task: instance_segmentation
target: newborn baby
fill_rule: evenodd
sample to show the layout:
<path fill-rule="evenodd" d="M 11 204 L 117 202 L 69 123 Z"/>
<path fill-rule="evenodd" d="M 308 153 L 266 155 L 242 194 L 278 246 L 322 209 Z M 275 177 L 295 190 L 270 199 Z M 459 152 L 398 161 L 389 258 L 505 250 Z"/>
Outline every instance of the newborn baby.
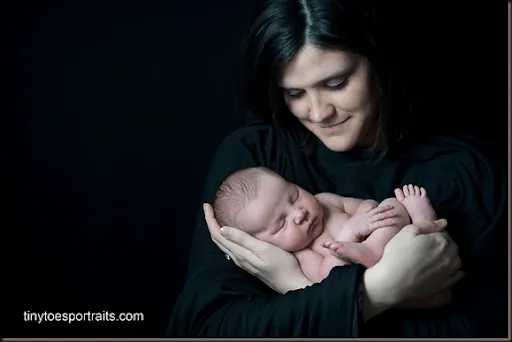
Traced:
<path fill-rule="evenodd" d="M 221 226 L 230 226 L 239 228 L 259 239 L 275 245 L 294 254 L 298 260 L 304 275 L 313 282 L 320 282 L 327 276 L 333 267 L 345 265 L 351 261 L 343 257 L 343 250 L 352 249 L 351 255 L 357 255 L 357 261 L 367 267 L 371 267 L 380 260 L 387 242 L 402 228 L 411 222 L 431 221 L 436 219 L 436 215 L 429 201 L 425 189 L 410 185 L 395 190 L 395 198 L 389 198 L 379 203 L 373 200 L 364 200 L 339 196 L 331 193 L 321 193 L 313 195 L 296 185 L 287 181 L 272 171 L 262 167 L 255 167 L 237 171 L 224 180 L 217 191 L 213 206 L 216 218 Z"/>

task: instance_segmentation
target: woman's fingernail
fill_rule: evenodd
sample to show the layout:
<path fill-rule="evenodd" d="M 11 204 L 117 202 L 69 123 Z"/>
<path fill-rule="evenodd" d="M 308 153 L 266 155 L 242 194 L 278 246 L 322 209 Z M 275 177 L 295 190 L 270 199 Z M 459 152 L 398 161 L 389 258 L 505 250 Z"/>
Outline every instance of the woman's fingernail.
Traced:
<path fill-rule="evenodd" d="M 220 230 L 221 235 L 223 235 L 223 236 L 227 235 L 227 232 L 225 228 L 223 227 L 221 227 Z"/>

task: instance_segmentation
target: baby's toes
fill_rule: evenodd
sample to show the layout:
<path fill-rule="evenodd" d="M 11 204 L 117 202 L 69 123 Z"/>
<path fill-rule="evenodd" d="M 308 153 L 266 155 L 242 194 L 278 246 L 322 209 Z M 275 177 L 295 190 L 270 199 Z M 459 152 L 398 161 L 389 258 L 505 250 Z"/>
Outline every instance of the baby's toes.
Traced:
<path fill-rule="evenodd" d="M 409 196 L 409 189 L 408 185 L 404 185 L 403 188 L 403 192 L 405 197 Z"/>
<path fill-rule="evenodd" d="M 409 195 L 412 196 L 414 195 L 414 186 L 411 184 L 408 185 Z"/>
<path fill-rule="evenodd" d="M 402 190 L 402 189 L 397 188 L 396 190 L 395 188 L 394 194 L 395 192 L 395 197 L 396 197 L 398 201 L 402 202 L 405 198 L 404 193 Z"/>
<path fill-rule="evenodd" d="M 427 197 L 427 193 L 425 188 L 421 187 L 420 189 L 420 193 L 422 197 Z"/>

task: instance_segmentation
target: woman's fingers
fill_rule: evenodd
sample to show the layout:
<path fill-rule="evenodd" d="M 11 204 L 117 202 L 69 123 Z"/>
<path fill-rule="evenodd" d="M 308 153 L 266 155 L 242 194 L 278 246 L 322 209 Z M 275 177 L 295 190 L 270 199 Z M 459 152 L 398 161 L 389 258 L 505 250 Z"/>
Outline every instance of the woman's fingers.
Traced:
<path fill-rule="evenodd" d="M 206 222 L 211 235 L 219 242 L 230 250 L 233 251 L 232 247 L 240 249 L 242 248 L 253 252 L 261 248 L 261 242 L 248 234 L 238 229 L 230 227 L 220 227 L 214 216 L 214 212 L 212 206 L 207 203 L 204 206 L 204 213 Z"/>
<path fill-rule="evenodd" d="M 221 234 L 221 231 L 225 232 L 226 228 L 222 229 L 215 218 L 213 209 L 211 205 L 206 202 L 203 206 L 205 219 L 212 239 L 215 244 L 227 255 L 231 258 L 236 265 L 254 274 L 258 270 L 253 266 L 258 266 L 262 261 L 253 253 L 242 246 L 232 242 L 223 235 L 225 235 L 229 238 L 233 235 L 238 236 L 232 233 L 234 231 L 240 231 L 234 228 L 227 228 L 229 234 Z"/>
<path fill-rule="evenodd" d="M 454 257 L 458 256 L 458 245 L 453 241 L 449 235 L 446 235 L 445 237 L 447 241 L 448 246 L 447 246 L 445 255 L 452 257 Z"/>
<path fill-rule="evenodd" d="M 236 263 L 238 262 L 237 259 L 230 250 L 223 245 L 221 241 L 225 240 L 220 233 L 220 227 L 217 221 L 214 216 L 214 212 L 212 206 L 206 202 L 203 206 L 204 215 L 211 237 L 212 241 L 227 255 Z"/>
<path fill-rule="evenodd" d="M 450 288 L 460 281 L 464 276 L 465 275 L 463 271 L 459 271 L 456 273 L 446 281 L 444 285 L 444 289 L 446 289 Z"/>
<path fill-rule="evenodd" d="M 268 243 L 260 240 L 243 231 L 242 230 L 230 227 L 223 227 L 221 230 L 221 235 L 225 238 L 234 243 L 254 253 L 263 252 L 268 245 Z"/>
<path fill-rule="evenodd" d="M 236 264 L 238 263 L 237 258 L 233 255 L 234 254 L 225 247 L 217 240 L 213 238 L 212 239 L 212 240 L 224 254 L 228 256 L 230 260 L 233 260 Z"/>
<path fill-rule="evenodd" d="M 452 275 L 458 273 L 456 272 L 460 271 L 462 264 L 461 260 L 459 256 L 456 256 L 450 263 L 447 273 Z"/>
<path fill-rule="evenodd" d="M 254 262 L 255 258 L 248 257 L 247 255 L 242 255 L 245 253 L 238 251 L 233 252 L 220 243 L 217 239 L 212 239 L 213 241 L 229 258 L 225 258 L 235 263 L 239 267 L 245 270 L 254 275 L 258 273 L 258 269 L 254 266 L 252 262 Z M 228 242 L 230 241 L 224 240 Z"/>
<path fill-rule="evenodd" d="M 253 240 L 261 242 L 248 234 L 238 229 L 231 227 L 222 227 L 220 231 L 221 239 L 219 242 L 223 244 L 227 249 L 231 251 L 238 260 L 240 264 L 244 264 L 246 261 L 256 266 L 258 266 L 262 261 L 255 253 L 256 251 L 252 248 L 255 244 Z"/>
<path fill-rule="evenodd" d="M 203 203 L 203 208 L 205 220 L 211 236 L 214 237 L 220 237 L 220 226 L 214 216 L 214 212 L 212 207 L 210 204 L 206 203 L 204 205 Z"/>
<path fill-rule="evenodd" d="M 404 229 L 415 230 L 416 235 L 422 234 L 426 234 L 442 232 L 447 225 L 447 223 L 446 219 L 440 219 L 435 221 L 415 224 L 404 227 Z"/>

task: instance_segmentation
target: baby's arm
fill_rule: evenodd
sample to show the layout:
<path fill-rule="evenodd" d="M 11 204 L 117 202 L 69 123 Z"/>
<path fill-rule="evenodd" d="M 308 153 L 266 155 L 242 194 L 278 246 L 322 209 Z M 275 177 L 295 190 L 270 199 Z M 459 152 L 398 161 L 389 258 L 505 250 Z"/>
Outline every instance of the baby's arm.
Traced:
<path fill-rule="evenodd" d="M 360 199 L 347 197 L 343 197 L 336 194 L 330 193 L 320 193 L 316 195 L 319 200 L 327 202 L 336 207 L 342 210 L 351 216 L 354 215 L 359 207 L 364 201 Z"/>
<path fill-rule="evenodd" d="M 299 261 L 302 270 L 305 276 L 313 282 L 318 283 L 320 282 L 328 276 L 332 268 L 336 266 L 342 266 L 349 263 L 333 255 L 329 255 L 325 257 L 309 248 L 306 248 L 295 253 L 295 255 Z"/>
<path fill-rule="evenodd" d="M 299 264 L 305 276 L 314 283 L 318 283 L 322 280 L 319 276 L 319 270 L 323 261 L 324 257 L 318 253 L 309 248 L 306 248 L 301 250 L 294 253 L 299 262 Z"/>
<path fill-rule="evenodd" d="M 389 205 L 379 205 L 375 200 L 365 200 L 348 197 L 344 197 L 331 193 L 321 193 L 316 195 L 317 199 L 322 202 L 335 207 L 352 217 L 345 223 L 347 228 L 350 227 L 350 234 L 356 236 L 356 239 L 343 236 L 348 230 L 342 228 L 340 232 L 341 236 L 338 239 L 345 241 L 357 242 L 369 235 L 374 229 L 385 227 L 392 224 L 391 219 L 397 215 L 393 210 L 393 206 Z"/>
<path fill-rule="evenodd" d="M 386 203 L 379 204 L 373 200 L 365 200 L 360 202 L 356 210 L 355 214 L 345 221 L 337 236 L 335 236 L 335 240 L 340 241 L 360 242 L 362 241 L 376 230 L 380 228 L 384 228 L 394 224 L 396 220 L 397 213 L 393 206 Z M 349 206 L 354 206 L 359 202 L 349 198 L 345 203 Z"/>
<path fill-rule="evenodd" d="M 409 216 L 405 207 L 394 198 L 390 198 L 383 201 L 376 209 L 391 207 L 393 210 L 386 210 L 387 215 L 392 215 L 392 218 L 388 218 L 374 222 L 380 227 L 372 226 L 374 230 L 363 243 L 353 243 L 360 241 L 348 240 L 342 240 L 341 235 L 345 229 L 342 229 L 334 242 L 326 242 L 322 245 L 329 249 L 333 255 L 341 257 L 347 257 L 358 263 L 365 265 L 367 267 L 372 267 L 381 257 L 384 250 L 385 246 L 391 239 L 401 228 L 409 223 Z M 349 231 L 359 231 L 364 224 L 361 220 L 361 215 L 357 214 L 350 219 L 345 223 L 344 228 Z M 350 224 L 353 228 L 347 227 Z"/>

